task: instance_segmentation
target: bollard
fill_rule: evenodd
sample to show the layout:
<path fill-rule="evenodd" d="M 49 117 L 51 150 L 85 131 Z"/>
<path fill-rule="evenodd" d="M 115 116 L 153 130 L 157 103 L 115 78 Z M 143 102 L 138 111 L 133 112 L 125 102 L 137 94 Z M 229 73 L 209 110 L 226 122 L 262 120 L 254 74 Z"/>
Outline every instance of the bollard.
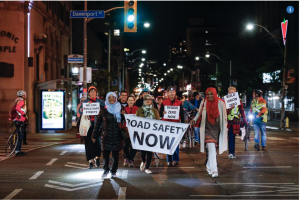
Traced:
<path fill-rule="evenodd" d="M 289 119 L 290 118 L 286 117 L 286 128 L 289 128 Z"/>

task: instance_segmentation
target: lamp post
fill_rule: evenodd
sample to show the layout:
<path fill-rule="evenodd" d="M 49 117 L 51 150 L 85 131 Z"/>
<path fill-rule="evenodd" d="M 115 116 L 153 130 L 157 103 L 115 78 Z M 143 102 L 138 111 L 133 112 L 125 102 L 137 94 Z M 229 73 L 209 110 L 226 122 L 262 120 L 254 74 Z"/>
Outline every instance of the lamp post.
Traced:
<path fill-rule="evenodd" d="M 254 25 L 262 28 L 269 34 L 271 35 L 274 40 L 275 40 L 279 47 L 283 55 L 284 60 L 283 65 L 283 76 L 282 91 L 281 104 L 282 102 L 281 115 L 280 129 L 284 129 L 284 118 L 285 112 L 284 103 L 285 95 L 286 73 L 286 37 L 284 38 L 278 37 L 272 34 L 268 29 L 261 25 L 257 24 L 248 24 L 247 27 L 248 30 L 252 30 L 254 27 Z M 282 49 L 280 45 L 276 39 L 275 38 L 279 39 L 283 39 L 285 41 L 284 46 L 285 44 L 284 52 Z M 284 19 L 284 23 L 286 22 Z"/>

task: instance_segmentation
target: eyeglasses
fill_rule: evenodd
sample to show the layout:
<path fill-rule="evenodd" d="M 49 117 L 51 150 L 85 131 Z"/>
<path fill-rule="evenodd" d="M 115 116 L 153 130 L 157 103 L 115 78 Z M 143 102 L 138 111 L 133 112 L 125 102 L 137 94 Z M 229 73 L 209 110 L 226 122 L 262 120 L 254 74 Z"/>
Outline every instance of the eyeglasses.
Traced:
<path fill-rule="evenodd" d="M 153 100 L 148 98 L 147 98 L 144 100 Z"/>

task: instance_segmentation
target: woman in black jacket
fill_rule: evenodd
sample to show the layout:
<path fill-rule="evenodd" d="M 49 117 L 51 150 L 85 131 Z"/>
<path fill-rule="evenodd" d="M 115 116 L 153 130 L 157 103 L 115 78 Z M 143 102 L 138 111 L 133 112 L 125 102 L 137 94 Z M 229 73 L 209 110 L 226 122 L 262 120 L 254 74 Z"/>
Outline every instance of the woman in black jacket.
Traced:
<path fill-rule="evenodd" d="M 113 92 L 109 92 L 106 96 L 105 107 L 101 106 L 100 111 L 98 115 L 94 131 L 92 137 L 93 142 L 95 142 L 98 134 L 100 134 L 101 138 L 101 144 L 103 155 L 104 168 L 103 178 L 107 177 L 110 170 L 112 179 L 113 178 L 117 177 L 116 174 L 118 167 L 119 156 L 119 152 L 124 148 L 123 139 L 124 141 L 124 136 L 122 135 L 122 131 L 120 127 L 121 126 L 121 122 L 125 120 L 124 116 L 121 113 L 122 107 L 120 103 L 116 101 L 118 96 Z M 113 162 L 111 171 L 109 168 L 109 158 L 110 152 L 112 152 Z"/>

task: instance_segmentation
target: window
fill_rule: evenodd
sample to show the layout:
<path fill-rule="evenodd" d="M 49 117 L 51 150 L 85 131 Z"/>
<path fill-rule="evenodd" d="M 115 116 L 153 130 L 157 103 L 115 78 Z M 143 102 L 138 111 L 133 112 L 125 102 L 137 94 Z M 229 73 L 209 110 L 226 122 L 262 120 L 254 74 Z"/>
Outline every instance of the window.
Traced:
<path fill-rule="evenodd" d="M 64 7 L 60 2 L 59 4 L 59 15 L 61 16 L 59 16 L 62 21 L 64 22 Z"/>

